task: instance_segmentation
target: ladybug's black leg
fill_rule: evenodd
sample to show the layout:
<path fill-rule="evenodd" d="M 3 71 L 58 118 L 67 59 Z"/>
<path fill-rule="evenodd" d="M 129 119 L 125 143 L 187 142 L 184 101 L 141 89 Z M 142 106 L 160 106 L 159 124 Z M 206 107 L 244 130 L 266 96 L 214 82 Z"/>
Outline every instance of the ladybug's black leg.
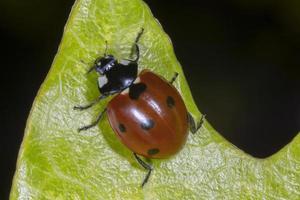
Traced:
<path fill-rule="evenodd" d="M 173 84 L 177 77 L 178 77 L 178 73 L 176 71 L 174 75 L 172 78 L 169 82 L 171 84 Z"/>
<path fill-rule="evenodd" d="M 151 165 L 145 162 L 139 157 L 138 156 L 136 153 L 133 153 L 135 158 L 136 158 L 137 162 L 145 169 L 149 171 L 148 172 L 143 181 L 141 186 L 143 187 L 148 181 L 149 178 L 153 169 Z"/>
<path fill-rule="evenodd" d="M 139 60 L 140 56 L 140 52 L 138 44 L 135 44 L 136 48 L 136 59 L 134 61 L 136 64 Z"/>
<path fill-rule="evenodd" d="M 202 116 L 199 122 L 196 124 L 191 114 L 188 112 L 188 120 L 190 127 L 190 131 L 194 134 L 201 128 L 204 122 L 205 116 L 206 115 L 202 115 Z"/>
<path fill-rule="evenodd" d="M 102 95 L 100 96 L 96 99 L 90 103 L 86 105 L 82 106 L 74 106 L 73 109 L 76 110 L 81 110 L 79 111 L 87 109 L 93 106 L 101 100 L 107 97 L 108 96 Z"/>
<path fill-rule="evenodd" d="M 135 41 L 136 45 L 138 43 L 140 38 L 142 35 L 144 31 L 144 28 L 141 28 L 141 30 L 138 34 Z"/>
<path fill-rule="evenodd" d="M 87 130 L 97 125 L 100 121 L 106 111 L 106 107 L 98 116 L 96 120 L 92 123 L 90 125 L 84 126 L 78 129 L 78 132 L 80 132 L 84 130 Z"/>
<path fill-rule="evenodd" d="M 136 50 L 136 59 L 132 61 L 134 62 L 138 62 L 138 61 L 140 57 L 140 50 L 138 44 L 139 41 L 141 36 L 142 36 L 143 32 L 144 32 L 144 28 L 141 28 L 141 30 L 138 34 L 135 40 L 135 45 L 134 43 Z M 133 54 L 133 50 L 130 55 L 131 58 Z"/>

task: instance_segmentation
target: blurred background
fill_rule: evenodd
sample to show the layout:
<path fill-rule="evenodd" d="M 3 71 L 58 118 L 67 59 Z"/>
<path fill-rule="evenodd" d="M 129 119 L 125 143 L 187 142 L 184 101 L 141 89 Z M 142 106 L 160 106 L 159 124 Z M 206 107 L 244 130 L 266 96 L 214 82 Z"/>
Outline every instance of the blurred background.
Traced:
<path fill-rule="evenodd" d="M 267 0 L 212 0 L 208 1 L 200 0 L 171 1 L 151 0 L 146 0 L 152 11 L 172 39 L 177 57 L 183 68 L 196 102 L 201 112 L 206 114 L 209 121 L 225 138 L 244 151 L 256 157 L 263 158 L 271 155 L 290 142 L 300 129 L 300 1 L 296 0 L 275 1 Z M 8 199 L 11 182 L 14 172 L 17 155 L 22 139 L 26 121 L 34 98 L 49 69 L 58 47 L 63 32 L 63 28 L 74 0 L 0 0 L 1 79 L 1 105 L 0 174 L 0 199 Z"/>

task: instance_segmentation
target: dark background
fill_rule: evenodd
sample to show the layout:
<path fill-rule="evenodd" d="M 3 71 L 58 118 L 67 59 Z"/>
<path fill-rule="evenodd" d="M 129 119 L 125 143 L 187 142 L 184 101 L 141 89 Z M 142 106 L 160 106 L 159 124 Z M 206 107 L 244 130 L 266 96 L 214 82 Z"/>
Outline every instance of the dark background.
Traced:
<path fill-rule="evenodd" d="M 253 156 L 262 158 L 272 155 L 290 141 L 300 129 L 300 83 L 300 61 L 299 57 L 300 49 L 300 1 L 296 1 L 238 0 L 213 0 L 207 1 L 195 0 L 175 1 L 148 0 L 146 1 L 173 41 L 176 54 L 183 67 L 197 105 L 202 112 L 206 114 L 209 121 L 226 139 Z M 0 199 L 7 199 L 13 177 L 18 150 L 21 143 L 27 117 L 36 94 L 50 67 L 62 35 L 63 28 L 74 0 L 28 0 L 24 1 L 14 0 L 1 0 L 0 4 L 1 72 L 1 93 L 0 104 L 1 108 L 0 173 Z"/>

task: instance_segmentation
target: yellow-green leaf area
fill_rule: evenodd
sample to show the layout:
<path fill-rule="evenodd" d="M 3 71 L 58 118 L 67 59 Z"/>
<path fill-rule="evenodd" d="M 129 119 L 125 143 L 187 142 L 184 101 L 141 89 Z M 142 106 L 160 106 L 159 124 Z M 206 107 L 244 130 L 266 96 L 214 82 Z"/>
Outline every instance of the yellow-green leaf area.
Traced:
<path fill-rule="evenodd" d="M 108 53 L 114 55 L 118 58 L 128 58 L 137 33 L 144 27 L 145 31 L 140 40 L 141 57 L 139 70 L 148 69 L 169 79 L 173 76 L 174 72 L 179 72 L 179 76 L 175 83 L 176 87 L 181 94 L 189 110 L 198 121 L 201 115 L 195 105 L 180 66 L 175 56 L 171 42 L 156 19 L 152 15 L 147 5 L 140 0 L 77 0 L 69 17 L 59 49 L 50 71 L 35 100 L 28 120 L 24 138 L 20 151 L 15 175 L 11 192 L 11 199 L 50 199 L 97 199 L 106 200 L 124 199 L 169 200 L 230 199 L 300 199 L 300 135 L 296 136 L 293 141 L 276 154 L 266 159 L 257 159 L 250 156 L 238 149 L 223 138 L 206 122 L 196 135 L 190 134 L 187 143 L 180 153 L 168 159 L 160 160 L 152 160 L 154 171 L 149 181 L 143 189 L 139 186 L 147 172 L 137 164 L 131 153 L 117 138 L 105 117 L 98 126 L 87 131 L 78 133 L 77 129 L 81 126 L 91 123 L 99 113 L 103 110 L 109 99 L 103 101 L 91 109 L 81 112 L 73 110 L 73 106 L 85 104 L 99 96 L 96 74 L 86 74 L 90 64 L 98 57 L 104 54 L 106 40 L 108 44 Z"/>

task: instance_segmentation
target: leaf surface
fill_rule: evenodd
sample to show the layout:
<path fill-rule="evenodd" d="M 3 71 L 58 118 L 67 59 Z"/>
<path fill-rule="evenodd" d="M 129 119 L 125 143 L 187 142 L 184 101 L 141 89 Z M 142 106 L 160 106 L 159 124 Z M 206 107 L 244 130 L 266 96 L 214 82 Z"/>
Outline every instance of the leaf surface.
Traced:
<path fill-rule="evenodd" d="M 128 58 L 135 38 L 142 26 L 145 30 L 140 41 L 141 55 L 140 70 L 147 68 L 169 79 L 175 71 L 180 73 L 175 85 L 182 95 L 189 110 L 198 121 L 201 115 L 193 100 L 181 68 L 175 56 L 171 42 L 156 19 L 152 15 L 147 5 L 140 0 L 77 0 L 73 8 L 65 29 L 63 38 L 49 74 L 40 89 L 34 103 L 28 120 L 24 138 L 19 154 L 16 171 L 11 192 L 11 199 L 102 199 L 106 200 L 125 199 L 167 200 L 186 199 L 300 199 L 300 135 L 296 136 L 293 141 L 276 154 L 266 159 L 257 159 L 250 156 L 238 149 L 223 138 L 206 122 L 201 130 L 195 135 L 190 135 L 186 145 L 180 153 L 168 159 L 160 160 L 152 160 L 154 171 L 148 183 L 143 189 L 139 187 L 146 172 L 135 161 L 131 153 L 117 138 L 110 127 L 106 116 L 98 126 L 85 132 L 76 132 L 79 127 L 90 123 L 105 106 L 110 99 L 105 100 L 93 108 L 83 112 L 74 111 L 72 106 L 87 103 L 99 96 L 96 82 L 97 78 L 96 74 L 86 74 L 90 64 L 98 57 L 104 54 L 106 40 L 108 44 L 108 53 L 114 55 L 118 58 Z"/>

